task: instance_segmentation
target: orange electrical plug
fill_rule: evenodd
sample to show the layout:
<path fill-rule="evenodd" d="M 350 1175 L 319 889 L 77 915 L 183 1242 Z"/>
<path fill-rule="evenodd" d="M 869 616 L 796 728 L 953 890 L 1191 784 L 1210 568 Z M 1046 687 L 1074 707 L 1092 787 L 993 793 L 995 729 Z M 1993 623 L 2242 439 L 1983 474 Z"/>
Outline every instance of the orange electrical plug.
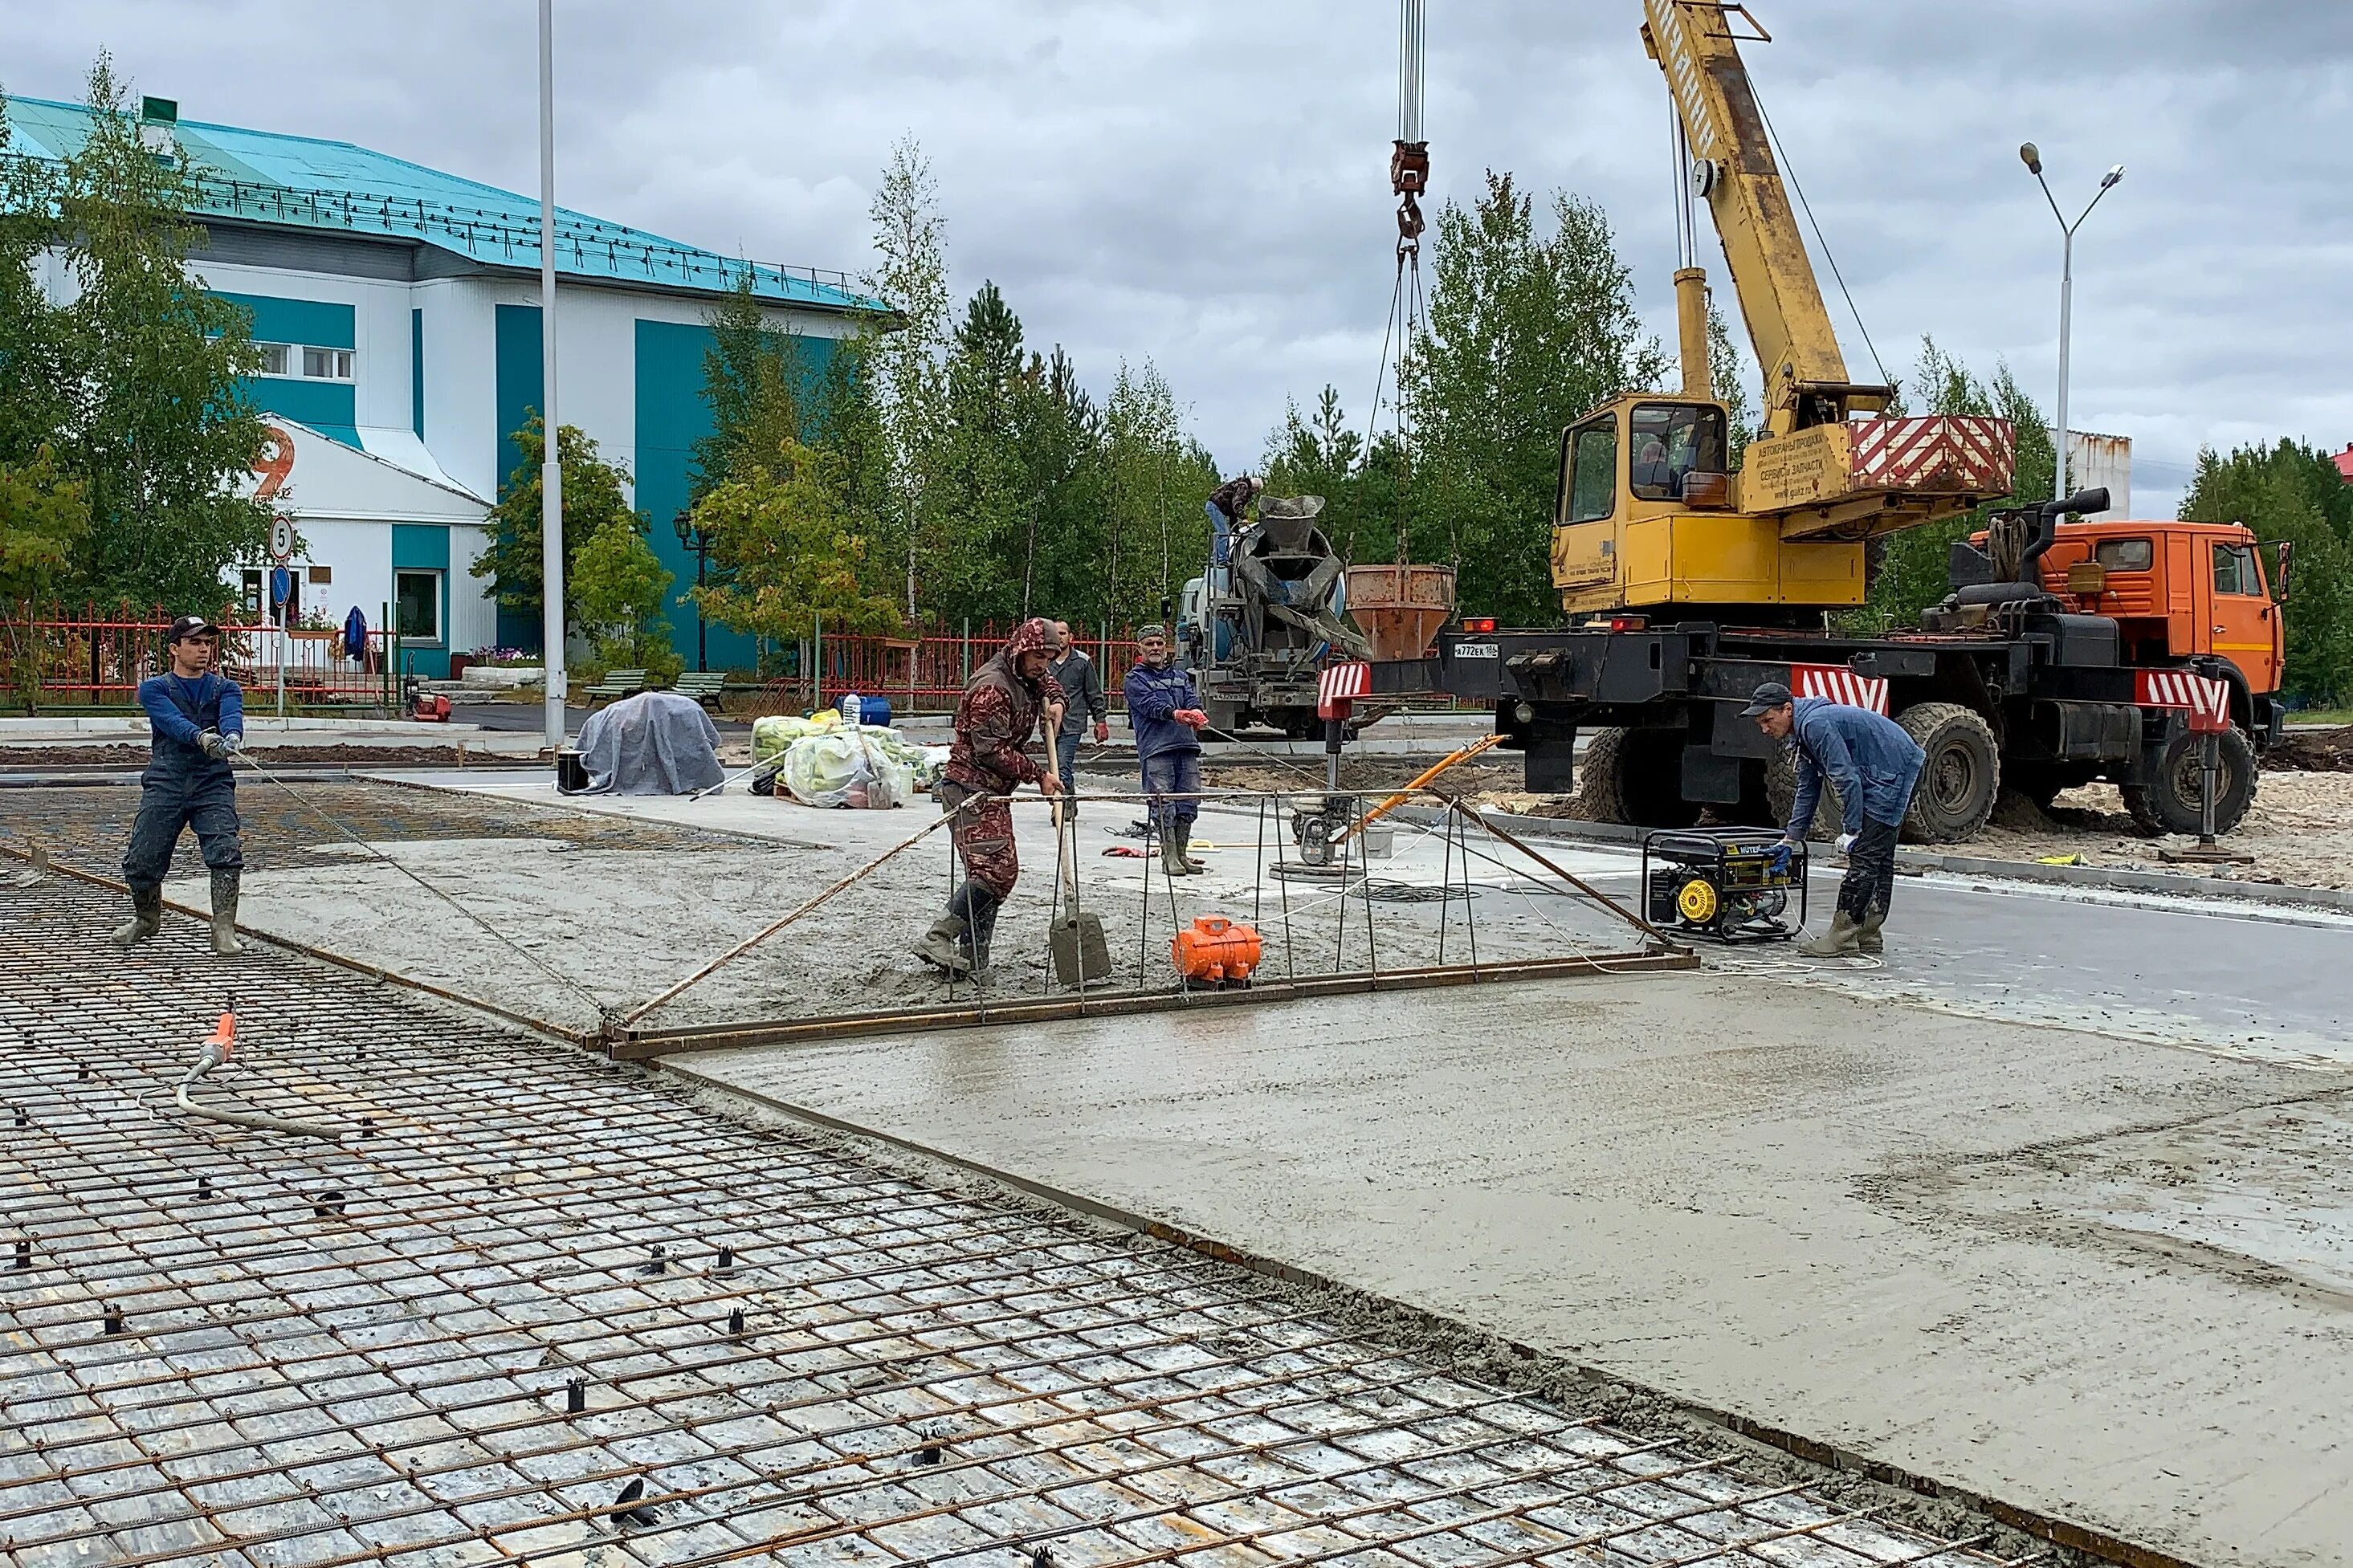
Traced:
<path fill-rule="evenodd" d="M 216 1048 L 221 1061 L 227 1061 L 233 1053 L 236 1035 L 236 1016 L 233 1010 L 224 1010 L 220 1015 L 212 1033 L 205 1043 L 209 1047 Z"/>

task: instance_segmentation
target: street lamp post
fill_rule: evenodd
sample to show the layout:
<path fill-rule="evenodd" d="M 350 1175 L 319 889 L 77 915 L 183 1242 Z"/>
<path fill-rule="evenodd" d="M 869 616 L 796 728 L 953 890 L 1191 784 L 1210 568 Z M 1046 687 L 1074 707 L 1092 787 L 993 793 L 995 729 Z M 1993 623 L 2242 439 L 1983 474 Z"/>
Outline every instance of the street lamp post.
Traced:
<path fill-rule="evenodd" d="M 708 559 L 713 549 L 713 542 L 707 530 L 691 521 L 690 511 L 682 510 L 675 514 L 673 521 L 674 530 L 681 546 L 694 555 L 697 566 L 696 584 L 699 590 L 706 584 Z M 696 602 L 698 626 L 698 650 L 697 671 L 707 671 L 707 621 L 699 596 Z"/>
<path fill-rule="evenodd" d="M 2108 190 L 2122 179 L 2126 166 L 2120 163 L 2111 166 L 2090 202 L 2072 224 L 2065 219 L 2044 179 L 2038 148 L 2031 142 L 2021 144 L 2019 156 L 2037 179 L 2063 231 L 2063 271 L 2059 332 L 2054 487 L 2053 500 L 2063 500 L 2068 496 L 2067 464 L 2068 410 L 2072 295 L 2072 245 L 2074 233 Z"/>
<path fill-rule="evenodd" d="M 543 552 L 544 738 L 550 750 L 562 750 L 567 740 L 562 481 L 557 398 L 552 0 L 539 0 L 539 35 L 543 386 L 541 404 L 544 441 L 543 473 Z"/>

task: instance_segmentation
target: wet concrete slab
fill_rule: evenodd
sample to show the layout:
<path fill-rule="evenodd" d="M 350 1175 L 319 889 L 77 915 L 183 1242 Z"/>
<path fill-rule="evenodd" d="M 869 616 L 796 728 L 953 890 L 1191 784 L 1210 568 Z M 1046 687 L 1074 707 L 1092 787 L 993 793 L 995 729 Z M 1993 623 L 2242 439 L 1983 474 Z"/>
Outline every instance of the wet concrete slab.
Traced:
<path fill-rule="evenodd" d="M 1007 1171 L 1490 1328 L 1620 1375 L 2210 1563 L 2284 1568 L 2341 1563 L 2353 1531 L 2353 1462 L 2341 1415 L 2353 1397 L 2353 1176 L 2346 1161 L 2353 1074 L 2237 1055 L 2221 1039 L 2193 1047 L 1994 1019 L 1764 974 L 1717 973 L 1487 988 L 1435 998 L 1354 997 L 1246 1016 L 1082 1021 L 986 1036 L 955 1034 L 672 1058 L 671 1071 Z"/>

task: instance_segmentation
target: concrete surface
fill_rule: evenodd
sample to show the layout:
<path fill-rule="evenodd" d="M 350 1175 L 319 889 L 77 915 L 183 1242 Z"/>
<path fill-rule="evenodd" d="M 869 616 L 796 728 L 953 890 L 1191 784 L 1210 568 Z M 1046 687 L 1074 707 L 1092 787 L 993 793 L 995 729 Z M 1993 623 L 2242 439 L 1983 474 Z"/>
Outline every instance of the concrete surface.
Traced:
<path fill-rule="evenodd" d="M 546 772 L 451 770 L 393 774 L 405 783 L 578 813 L 704 830 L 713 837 L 659 849 L 582 847 L 552 837 L 413 837 L 369 847 L 342 843 L 325 820 L 291 813 L 313 848 L 334 863 L 248 868 L 241 917 L 248 925 L 574 1028 L 595 1026 L 600 1006 L 627 1012 L 846 877 L 858 879 L 789 931 L 733 962 L 648 1020 L 652 1028 L 762 1021 L 972 1001 L 971 986 L 952 989 L 908 949 L 944 910 L 953 879 L 948 836 L 942 830 L 871 871 L 861 870 L 941 818 L 928 799 L 892 811 L 819 810 L 733 791 L 706 797 L 558 796 Z M 1261 975 L 1281 978 L 1468 962 L 1490 963 L 1639 949 L 1641 932 L 1531 876 L 1536 869 L 1488 839 L 1473 867 L 1475 931 L 1461 901 L 1398 902 L 1340 897 L 1330 884 L 1279 882 L 1263 870 L 1292 851 L 1282 823 L 1237 808 L 1206 813 L 1193 846 L 1209 872 L 1170 883 L 1153 861 L 1103 853 L 1144 846 L 1115 832 L 1137 814 L 1134 802 L 1094 801 L 1083 810 L 1074 861 L 1080 908 L 1101 919 L 1114 969 L 1104 989 L 1158 990 L 1173 987 L 1169 935 L 1199 914 L 1250 920 L 1265 934 Z M 991 999 L 1052 994 L 1047 935 L 1056 864 L 1054 835 L 1042 800 L 1025 795 L 1014 813 L 1024 879 L 999 920 Z M 1409 834 L 1373 870 L 1383 883 L 1461 884 L 1461 857 L 1433 834 Z M 1584 871 L 1617 870 L 1621 857 L 1564 850 L 1559 862 Z M 200 875 L 168 884 L 174 896 L 199 905 L 206 896 Z"/>
<path fill-rule="evenodd" d="M 676 1058 L 677 1070 L 1138 1211 L 1537 1343 L 1617 1374 L 2214 1564 L 2271 1568 L 2343 1563 L 2353 1531 L 2353 1458 L 2338 1433 L 2353 1387 L 2353 1058 L 2340 975 L 2353 969 L 2353 919 L 1931 877 L 1901 880 L 1886 963 L 1804 963 L 1782 948 L 1710 952 L 1708 974 L 1531 984 Z M 728 838 L 684 854 L 554 849 L 529 839 L 389 846 L 571 975 L 619 1001 L 649 994 L 820 882 L 932 820 L 930 811 L 818 812 L 757 797 L 557 800 L 543 775 L 405 775 L 560 809 L 710 828 Z M 257 875 L 248 918 L 501 1002 L 562 1016 L 547 982 L 356 851 L 351 871 Z M 937 984 L 898 973 L 908 914 L 944 891 L 944 866 L 927 854 L 922 870 L 876 880 L 877 900 L 758 952 L 670 1021 L 862 1005 Z M 1511 867 L 1482 863 L 1482 939 L 1624 943 L 1604 919 L 1578 927 Z M 1248 884 L 1254 819 L 1221 809 L 1201 829 L 1219 874 L 1180 885 L 1208 908 Z M 1101 802 L 1083 820 L 1088 900 L 1109 913 L 1139 892 L 1138 864 L 1092 853 L 1134 810 Z M 1620 847 L 1553 845 L 1545 851 L 1615 894 L 1633 894 L 1638 863 Z M 1018 817 L 1030 891 L 1012 921 L 1042 918 L 1046 828 L 1036 808 Z M 1381 871 L 1435 881 L 1427 839 Z M 1381 918 L 1428 931 L 1436 906 L 1403 906 Z"/>
<path fill-rule="evenodd" d="M 2353 1532 L 2353 1460 L 2343 1414 L 2353 1402 L 2352 1079 L 2343 1068 L 2302 1068 L 2073 1030 L 2025 1026 L 1725 973 L 1508 986 L 1410 998 L 1355 997 L 1229 1017 L 1166 1016 L 671 1058 L 670 1070 L 742 1093 L 806 1108 L 1145 1214 L 1561 1352 L 1591 1365 L 2209 1563 L 2268 1568 L 2345 1563 Z"/>

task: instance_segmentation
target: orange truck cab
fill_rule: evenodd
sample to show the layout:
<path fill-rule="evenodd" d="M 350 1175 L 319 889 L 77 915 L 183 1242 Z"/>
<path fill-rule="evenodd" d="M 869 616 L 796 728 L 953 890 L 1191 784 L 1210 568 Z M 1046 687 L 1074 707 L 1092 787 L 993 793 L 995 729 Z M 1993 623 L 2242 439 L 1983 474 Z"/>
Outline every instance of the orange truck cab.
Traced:
<path fill-rule="evenodd" d="M 2107 616 L 2117 621 L 2126 661 L 2149 666 L 2209 656 L 2232 665 L 2252 696 L 2267 697 L 2279 691 L 2284 666 L 2284 546 L 2269 581 L 2254 534 L 2242 525 L 2177 521 L 2104 521 L 2061 524 L 2052 545 L 2039 562 L 2042 584 L 2076 613 Z"/>

